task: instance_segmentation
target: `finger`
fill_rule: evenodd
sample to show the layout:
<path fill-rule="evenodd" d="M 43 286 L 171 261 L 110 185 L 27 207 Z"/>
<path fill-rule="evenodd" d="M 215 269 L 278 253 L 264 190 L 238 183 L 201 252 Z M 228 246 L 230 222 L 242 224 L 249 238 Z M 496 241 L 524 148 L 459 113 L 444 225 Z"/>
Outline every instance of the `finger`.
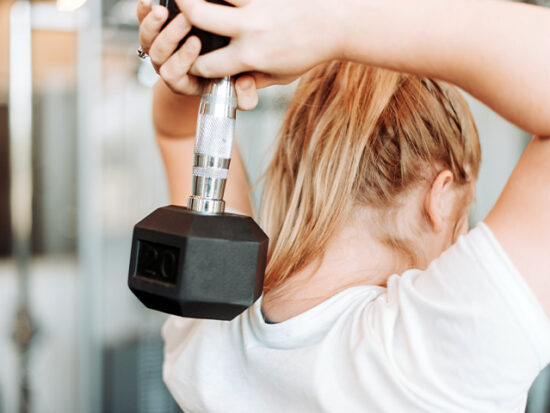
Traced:
<path fill-rule="evenodd" d="M 153 42 L 149 51 L 149 55 L 153 64 L 162 65 L 174 52 L 185 35 L 190 31 L 191 27 L 189 23 L 181 13 L 179 13 L 158 35 Z"/>
<path fill-rule="evenodd" d="M 151 11 L 152 5 L 151 0 L 140 0 L 138 1 L 137 10 L 137 17 L 140 24 L 148 13 Z"/>
<path fill-rule="evenodd" d="M 201 94 L 201 82 L 194 76 L 190 76 L 188 73 L 189 68 L 199 54 L 201 46 L 200 40 L 195 36 L 191 36 L 182 46 L 179 50 L 175 53 L 160 67 L 159 74 L 168 86 L 175 92 L 191 95 Z"/>
<path fill-rule="evenodd" d="M 142 47 L 144 51 L 148 53 L 152 43 L 159 33 L 162 27 L 168 16 L 168 11 L 165 7 L 161 6 L 155 6 L 152 10 L 143 20 L 140 26 L 139 36 L 139 40 Z"/>
<path fill-rule="evenodd" d="M 180 10 L 191 23 L 192 25 L 209 32 L 230 37 L 234 37 L 240 33 L 241 29 L 241 20 L 238 9 L 231 7 L 209 3 L 204 0 L 176 0 Z"/>
<path fill-rule="evenodd" d="M 247 74 L 238 77 L 236 81 L 235 87 L 237 96 L 238 108 L 242 110 L 250 110 L 257 106 L 258 101 L 258 97 L 255 85 L 255 81 L 253 77 Z"/>
<path fill-rule="evenodd" d="M 223 48 L 199 57 L 192 66 L 190 72 L 193 75 L 208 78 L 217 78 L 242 73 L 251 70 L 239 60 L 236 55 L 235 48 L 230 45 Z"/>

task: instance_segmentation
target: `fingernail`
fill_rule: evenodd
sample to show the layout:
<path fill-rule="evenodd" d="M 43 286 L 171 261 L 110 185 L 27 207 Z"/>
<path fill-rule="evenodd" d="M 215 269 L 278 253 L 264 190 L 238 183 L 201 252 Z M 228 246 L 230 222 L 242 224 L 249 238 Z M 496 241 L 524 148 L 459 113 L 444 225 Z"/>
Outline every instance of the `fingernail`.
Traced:
<path fill-rule="evenodd" d="M 150 6 L 151 2 L 151 0 L 140 0 L 141 5 L 144 6 Z"/>
<path fill-rule="evenodd" d="M 165 11 L 165 7 L 161 6 L 155 6 L 153 9 L 153 16 L 158 20 L 162 19 L 164 17 Z"/>

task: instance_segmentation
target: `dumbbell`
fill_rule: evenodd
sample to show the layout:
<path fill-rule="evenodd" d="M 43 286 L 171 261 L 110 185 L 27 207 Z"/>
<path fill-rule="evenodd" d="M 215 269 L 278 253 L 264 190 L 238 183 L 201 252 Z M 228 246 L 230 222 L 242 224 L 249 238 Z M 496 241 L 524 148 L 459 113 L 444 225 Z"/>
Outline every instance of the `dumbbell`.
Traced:
<path fill-rule="evenodd" d="M 223 197 L 233 145 L 236 115 L 236 98 L 233 79 L 228 77 L 211 81 L 201 100 L 197 123 L 193 164 L 192 191 L 186 207 L 172 205 L 159 208 L 134 226 L 128 280 L 129 287 L 142 303 L 149 308 L 176 315 L 187 317 L 226 320 L 231 320 L 250 306 L 262 293 L 264 273 L 267 259 L 268 237 L 251 217 L 224 212 L 225 206 Z M 202 31 L 203 50 L 211 51 L 223 44 L 218 38 Z"/>

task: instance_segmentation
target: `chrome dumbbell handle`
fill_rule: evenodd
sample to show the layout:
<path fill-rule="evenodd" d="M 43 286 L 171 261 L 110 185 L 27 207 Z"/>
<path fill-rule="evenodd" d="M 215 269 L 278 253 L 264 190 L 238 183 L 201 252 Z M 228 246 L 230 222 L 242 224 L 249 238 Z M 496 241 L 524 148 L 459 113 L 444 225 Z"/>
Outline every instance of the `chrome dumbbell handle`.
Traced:
<path fill-rule="evenodd" d="M 223 197 L 232 151 L 235 130 L 236 110 L 237 106 L 234 81 L 230 76 L 221 79 L 213 80 L 202 97 L 198 116 L 194 152 L 192 194 L 188 200 L 188 208 L 194 211 L 209 214 L 218 214 L 224 212 L 225 205 Z"/>

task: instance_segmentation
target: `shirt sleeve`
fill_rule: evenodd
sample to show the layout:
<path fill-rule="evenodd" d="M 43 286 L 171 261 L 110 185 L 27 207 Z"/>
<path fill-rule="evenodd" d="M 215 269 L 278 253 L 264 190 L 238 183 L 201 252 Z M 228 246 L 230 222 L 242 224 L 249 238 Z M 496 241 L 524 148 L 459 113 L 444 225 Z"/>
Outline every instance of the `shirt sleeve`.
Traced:
<path fill-rule="evenodd" d="M 443 408 L 450 403 L 454 408 L 449 411 L 490 412 L 515 411 L 525 404 L 528 389 L 538 374 L 550 361 L 550 323 L 538 301 L 487 226 L 481 223 L 447 250 L 424 271 L 413 270 L 390 277 L 386 291 L 371 304 L 369 326 L 379 341 L 382 351 L 401 386 L 417 397 L 436 402 Z"/>

